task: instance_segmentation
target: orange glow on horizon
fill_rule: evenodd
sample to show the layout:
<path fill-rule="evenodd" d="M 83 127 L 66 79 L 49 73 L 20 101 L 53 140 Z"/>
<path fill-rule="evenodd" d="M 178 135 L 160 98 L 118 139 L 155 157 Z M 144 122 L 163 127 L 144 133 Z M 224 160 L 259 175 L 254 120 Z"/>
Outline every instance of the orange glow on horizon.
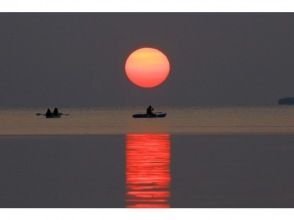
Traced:
<path fill-rule="evenodd" d="M 140 87 L 146 88 L 150 88 L 155 87 L 163 83 L 167 78 L 170 72 L 170 64 L 168 60 L 167 56 L 157 49 L 153 48 L 142 48 L 135 51 L 129 55 L 125 64 L 125 71 L 128 78 L 131 82 Z"/>
<path fill-rule="evenodd" d="M 128 134 L 126 137 L 126 183 L 127 187 L 126 200 L 126 206 L 129 208 L 166 208 L 170 207 L 169 203 L 170 191 L 169 193 L 170 177 L 170 134 Z"/>

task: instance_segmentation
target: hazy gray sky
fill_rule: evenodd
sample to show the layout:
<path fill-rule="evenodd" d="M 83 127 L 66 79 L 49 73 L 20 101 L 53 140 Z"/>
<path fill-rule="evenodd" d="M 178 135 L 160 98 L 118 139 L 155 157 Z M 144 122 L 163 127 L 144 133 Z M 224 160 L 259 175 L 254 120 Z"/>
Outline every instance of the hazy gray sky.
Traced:
<path fill-rule="evenodd" d="M 294 14 L 261 13 L 257 14 L 249 13 L 245 14 L 235 13 L 228 14 L 216 13 L 108 13 L 63 13 L 59 14 L 53 13 L 0 13 L 0 107 L 19 106 L 96 106 L 161 105 L 250 105 L 275 104 L 278 98 L 285 96 L 294 96 Z M 170 59 L 172 71 L 167 81 L 156 89 L 145 89 L 139 88 L 129 82 L 124 73 L 124 63 L 128 55 L 134 50 L 145 46 L 155 47 L 165 52 Z"/>

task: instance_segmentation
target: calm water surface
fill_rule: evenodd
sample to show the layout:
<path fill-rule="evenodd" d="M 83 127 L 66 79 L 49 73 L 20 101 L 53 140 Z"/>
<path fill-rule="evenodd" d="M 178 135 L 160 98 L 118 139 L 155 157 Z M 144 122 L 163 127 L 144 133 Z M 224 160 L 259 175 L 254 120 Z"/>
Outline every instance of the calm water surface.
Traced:
<path fill-rule="evenodd" d="M 0 110 L 0 135 L 43 135 L 54 134 L 58 135 L 65 134 L 124 134 L 134 132 L 152 132 L 167 132 L 173 134 L 224 134 L 257 133 L 261 134 L 278 133 L 285 133 L 290 134 L 294 133 L 294 107 L 272 106 L 266 107 L 247 107 L 189 108 L 172 108 L 160 107 L 159 110 L 167 112 L 168 116 L 163 119 L 132 119 L 131 114 L 138 112 L 144 112 L 144 108 L 115 108 L 103 109 L 99 108 L 85 109 L 61 109 L 65 113 L 69 113 L 71 116 L 65 116 L 59 119 L 47 119 L 41 116 L 35 116 L 35 112 L 42 112 L 42 109 L 4 109 Z"/>
<path fill-rule="evenodd" d="M 166 119 L 133 119 L 129 116 L 134 112 L 140 112 L 140 109 L 64 109 L 70 116 L 59 119 L 47 119 L 33 115 L 40 109 L 1 109 L 0 114 L 0 207 L 126 207 L 130 208 L 151 207 L 163 208 L 174 207 L 294 207 L 294 175 L 292 170 L 294 166 L 294 119 L 294 107 L 275 107 L 160 109 L 169 113 Z"/>

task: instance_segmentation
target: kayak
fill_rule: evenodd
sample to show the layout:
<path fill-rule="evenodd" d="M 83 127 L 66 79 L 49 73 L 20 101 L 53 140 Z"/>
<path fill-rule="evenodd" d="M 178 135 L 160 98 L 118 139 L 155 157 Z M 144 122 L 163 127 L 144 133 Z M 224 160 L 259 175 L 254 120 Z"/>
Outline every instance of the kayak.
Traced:
<path fill-rule="evenodd" d="M 164 118 L 167 114 L 168 113 L 160 112 L 156 112 L 152 114 L 148 114 L 144 113 L 146 114 L 141 113 L 135 114 L 134 113 L 133 118 Z"/>
<path fill-rule="evenodd" d="M 61 118 L 61 116 L 66 115 L 64 116 L 69 116 L 69 114 L 59 113 L 57 114 L 59 115 L 53 115 L 55 114 L 48 115 L 41 113 L 36 113 L 37 116 L 45 116 L 47 118 Z"/>
<path fill-rule="evenodd" d="M 60 118 L 62 114 L 57 114 L 59 115 L 45 115 L 47 119 L 48 118 Z"/>

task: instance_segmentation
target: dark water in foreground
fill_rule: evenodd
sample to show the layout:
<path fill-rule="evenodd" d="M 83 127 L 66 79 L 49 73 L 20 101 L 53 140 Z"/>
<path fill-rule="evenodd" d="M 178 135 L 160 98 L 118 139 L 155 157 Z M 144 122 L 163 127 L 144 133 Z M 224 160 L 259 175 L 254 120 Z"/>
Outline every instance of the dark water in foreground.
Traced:
<path fill-rule="evenodd" d="M 172 135 L 165 133 L 150 134 L 145 133 L 135 134 L 130 133 L 126 135 L 116 135 L 20 136 L 0 136 L 0 207 L 159 207 L 294 207 L 294 135 L 288 135 L 181 135 Z"/>

